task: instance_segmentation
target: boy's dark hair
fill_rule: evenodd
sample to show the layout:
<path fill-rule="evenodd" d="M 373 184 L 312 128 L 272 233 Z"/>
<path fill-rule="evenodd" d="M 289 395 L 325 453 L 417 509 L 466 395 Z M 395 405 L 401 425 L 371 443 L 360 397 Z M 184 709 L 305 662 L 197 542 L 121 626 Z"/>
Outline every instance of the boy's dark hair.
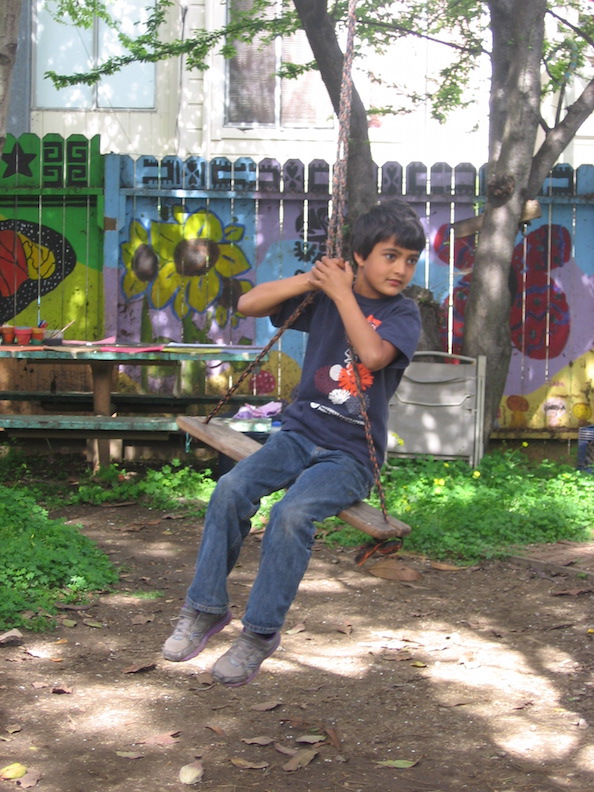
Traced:
<path fill-rule="evenodd" d="M 393 199 L 386 202 L 377 204 L 365 213 L 359 216 L 353 225 L 352 236 L 352 249 L 366 260 L 377 243 L 382 242 L 394 236 L 399 246 L 411 250 L 423 250 L 426 243 L 426 238 L 424 230 L 416 213 L 405 200 Z"/>

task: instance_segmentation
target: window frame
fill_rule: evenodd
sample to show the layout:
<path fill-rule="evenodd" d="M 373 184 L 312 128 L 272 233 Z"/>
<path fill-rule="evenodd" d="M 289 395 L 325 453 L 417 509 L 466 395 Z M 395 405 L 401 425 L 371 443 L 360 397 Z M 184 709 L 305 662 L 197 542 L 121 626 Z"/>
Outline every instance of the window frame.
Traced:
<path fill-rule="evenodd" d="M 64 89 L 50 88 L 49 101 L 39 101 L 40 86 L 44 79 L 43 75 L 48 68 L 40 69 L 40 50 L 38 29 L 40 23 L 39 14 L 45 5 L 47 11 L 46 0 L 32 0 L 31 7 L 32 23 L 32 36 L 31 107 L 33 111 L 44 112 L 97 112 L 101 113 L 124 112 L 133 112 L 148 113 L 157 111 L 158 86 L 157 73 L 157 65 L 153 63 L 131 64 L 115 74 L 90 86 L 82 85 L 74 86 Z M 129 83 L 129 76 L 132 69 L 151 69 L 152 92 L 151 104 L 121 104 L 112 102 L 107 99 L 101 99 L 101 90 L 120 81 L 122 96 L 126 95 L 126 87 Z M 95 19 L 90 34 L 90 48 L 88 68 L 99 62 L 101 37 L 101 25 L 106 25 L 99 19 Z M 87 91 L 89 96 L 88 103 L 68 104 L 66 99 L 61 103 L 51 100 L 52 94 L 58 98 L 61 90 L 69 91 L 73 89 Z M 79 30 L 74 26 L 64 26 L 76 34 Z M 144 9 L 151 0 L 142 0 L 141 4 Z"/>

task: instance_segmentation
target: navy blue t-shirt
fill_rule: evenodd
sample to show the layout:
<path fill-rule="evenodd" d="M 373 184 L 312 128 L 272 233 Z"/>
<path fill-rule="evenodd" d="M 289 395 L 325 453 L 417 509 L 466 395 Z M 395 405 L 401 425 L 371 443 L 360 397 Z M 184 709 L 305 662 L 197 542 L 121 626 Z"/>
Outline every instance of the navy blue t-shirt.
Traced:
<path fill-rule="evenodd" d="M 282 417 L 282 428 L 299 432 L 321 447 L 348 452 L 373 470 L 366 439 L 360 401 L 357 394 L 349 348 L 343 323 L 333 301 L 321 291 L 291 327 L 309 333 L 300 382 L 296 398 L 285 410 Z M 388 405 L 417 346 L 421 328 L 420 315 L 415 301 L 400 295 L 372 300 L 355 294 L 358 303 L 368 321 L 383 338 L 400 350 L 395 360 L 383 369 L 373 372 L 357 361 L 365 403 L 370 422 L 378 463 L 382 464 L 386 454 Z M 292 313 L 303 298 L 294 298 L 285 302 L 277 314 L 271 317 L 272 324 L 280 327 Z"/>

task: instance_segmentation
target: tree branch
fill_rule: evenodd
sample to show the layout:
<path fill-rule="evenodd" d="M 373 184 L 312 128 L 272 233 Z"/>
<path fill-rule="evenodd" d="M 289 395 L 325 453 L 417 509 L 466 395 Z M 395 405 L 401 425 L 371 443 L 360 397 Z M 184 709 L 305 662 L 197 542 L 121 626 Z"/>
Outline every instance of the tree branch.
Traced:
<path fill-rule="evenodd" d="M 594 38 L 590 36 L 582 29 L 574 25 L 566 19 L 562 17 L 553 11 L 548 9 L 547 13 L 569 28 L 591 46 L 594 48 Z"/>

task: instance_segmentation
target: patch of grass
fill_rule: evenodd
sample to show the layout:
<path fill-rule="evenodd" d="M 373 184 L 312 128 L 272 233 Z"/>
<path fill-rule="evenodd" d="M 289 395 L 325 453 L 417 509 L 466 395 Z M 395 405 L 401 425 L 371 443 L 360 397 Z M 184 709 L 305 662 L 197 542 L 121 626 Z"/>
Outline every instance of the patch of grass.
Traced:
<path fill-rule="evenodd" d="M 383 472 L 387 510 L 412 526 L 412 532 L 405 540 L 405 548 L 436 558 L 450 558 L 470 562 L 509 554 L 511 546 L 554 542 L 562 540 L 586 541 L 594 538 L 594 476 L 578 471 L 571 467 L 545 460 L 535 464 L 518 450 L 491 453 L 484 456 L 476 470 L 461 461 L 444 462 L 428 458 L 409 460 L 393 459 Z"/>
<path fill-rule="evenodd" d="M 156 590 L 150 590 L 146 591 L 143 590 L 139 591 L 129 592 L 130 595 L 139 599 L 146 600 L 156 600 L 164 597 L 165 596 L 164 592 Z"/>
<path fill-rule="evenodd" d="M 117 465 L 112 465 L 99 471 L 93 475 L 89 473 L 83 476 L 76 487 L 68 493 L 58 493 L 57 498 L 61 505 L 81 503 L 96 505 L 132 501 L 154 509 L 167 510 L 191 505 L 194 513 L 199 517 L 203 514 L 215 484 L 209 470 L 196 470 L 188 466 L 184 466 L 176 459 L 169 464 L 163 465 L 160 469 L 147 468 L 140 472 L 129 471 Z M 56 502 L 56 496 L 51 501 Z"/>
<path fill-rule="evenodd" d="M 468 563 L 509 554 L 511 546 L 554 542 L 562 540 L 584 541 L 594 539 L 594 476 L 550 461 L 532 462 L 518 450 L 491 453 L 485 456 L 475 471 L 462 461 L 443 462 L 428 457 L 411 460 L 392 459 L 384 469 L 382 477 L 388 511 L 411 525 L 412 534 L 404 540 L 405 548 L 438 559 L 451 559 Z M 177 459 L 159 469 L 148 468 L 136 473 L 113 465 L 96 476 L 86 472 L 76 480 L 65 464 L 49 481 L 47 470 L 55 474 L 53 466 L 44 465 L 45 479 L 28 460 L 11 455 L 0 459 L 0 481 L 10 482 L 11 486 L 0 485 L 0 629 L 21 626 L 45 630 L 51 623 L 56 601 L 78 601 L 90 592 L 104 589 L 116 581 L 117 573 L 108 558 L 73 526 L 49 518 L 41 503 L 55 505 L 133 501 L 159 510 L 192 506 L 193 513 L 204 511 L 215 484 L 210 472 L 181 465 Z M 329 544 L 352 547 L 369 542 L 369 537 L 334 518 L 319 526 L 318 537 Z M 265 498 L 254 522 L 255 528 L 265 528 L 272 505 L 284 494 L 280 492 Z M 142 592 L 136 596 L 157 597 L 161 592 Z M 369 500 L 376 506 L 380 505 L 376 494 Z"/>
<path fill-rule="evenodd" d="M 57 601 L 73 603 L 83 600 L 89 592 L 103 590 L 116 582 L 118 575 L 109 558 L 89 539 L 79 532 L 75 526 L 49 518 L 47 513 L 26 489 L 11 489 L 0 485 L 0 630 L 22 626 L 34 630 L 51 629 Z"/>

